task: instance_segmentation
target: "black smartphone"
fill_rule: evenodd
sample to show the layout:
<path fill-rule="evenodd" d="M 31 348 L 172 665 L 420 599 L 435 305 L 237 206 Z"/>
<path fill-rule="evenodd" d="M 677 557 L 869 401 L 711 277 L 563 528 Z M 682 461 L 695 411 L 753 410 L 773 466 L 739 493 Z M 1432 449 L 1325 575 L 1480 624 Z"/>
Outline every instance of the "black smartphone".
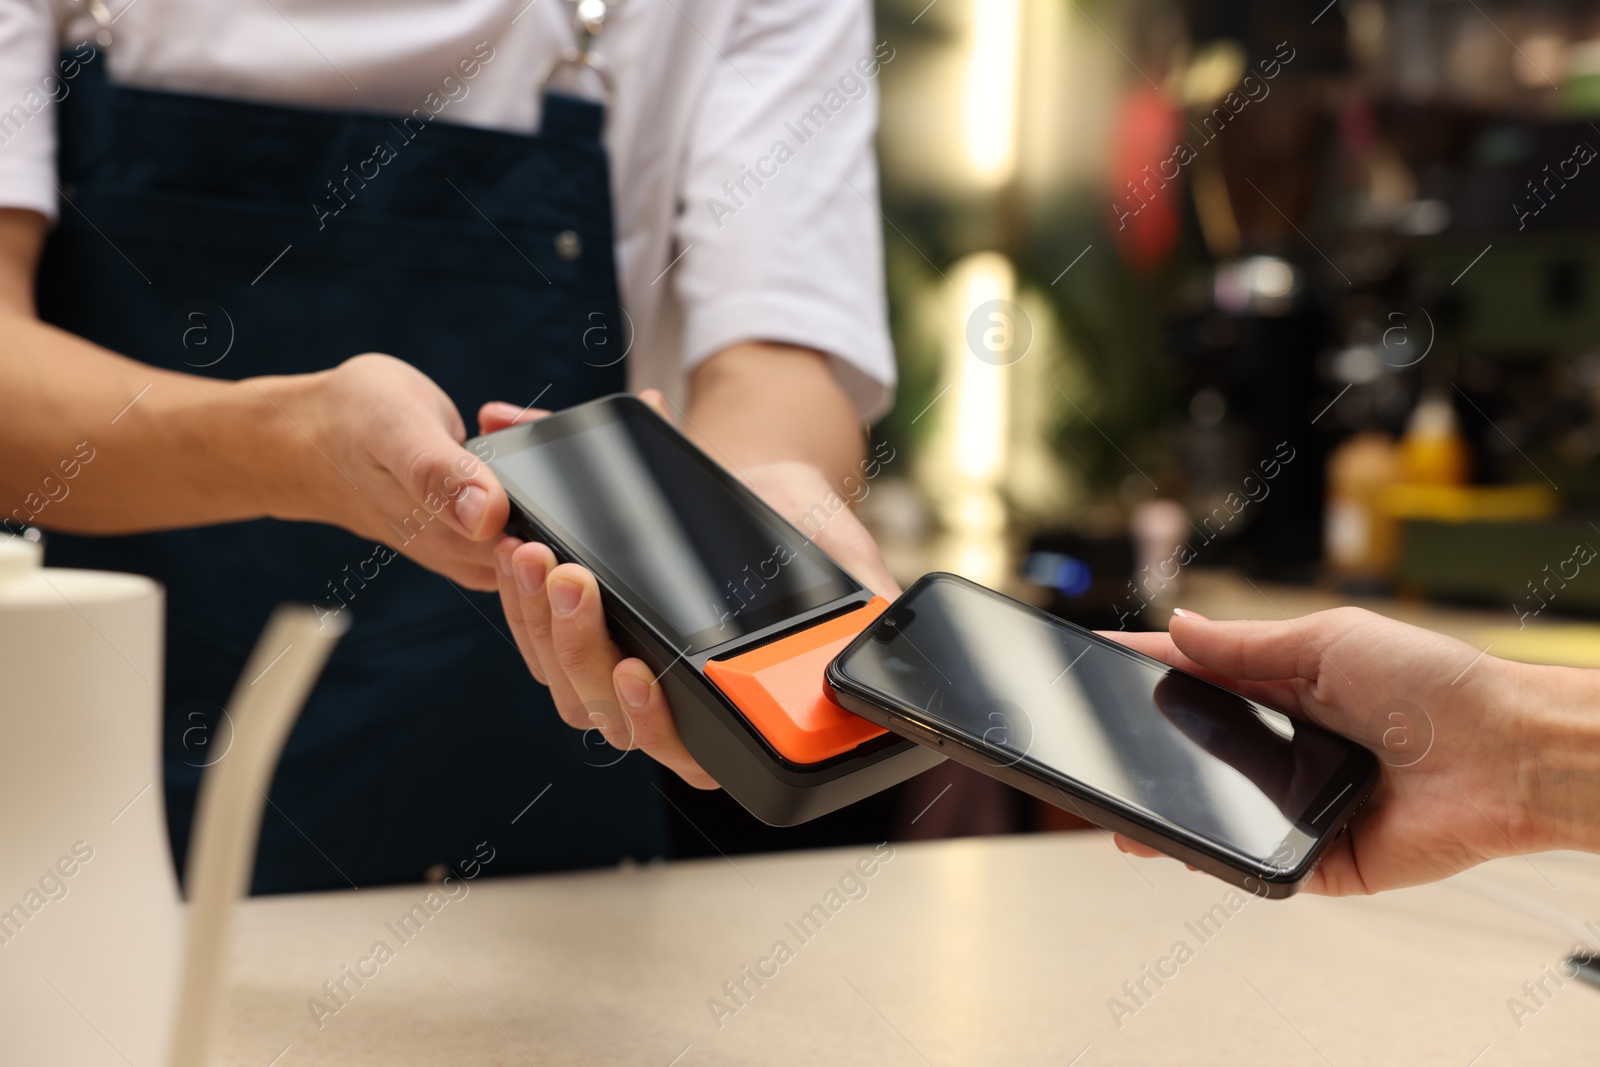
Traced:
<path fill-rule="evenodd" d="M 495 472 L 511 500 L 510 534 L 548 544 L 560 561 L 579 563 L 596 575 L 611 635 L 620 648 L 648 664 L 664 685 L 684 744 L 702 767 L 755 816 L 774 826 L 803 822 L 880 791 L 939 762 L 942 758 L 838 707 L 827 694 L 823 676 L 827 662 L 887 606 L 812 543 L 817 529 L 803 530 L 789 523 L 640 399 L 616 394 L 472 440 L 467 446 Z M 824 504 L 811 510 L 807 523 L 828 521 Z"/>
<path fill-rule="evenodd" d="M 1326 729 L 1292 717 L 957 576 L 935 572 L 920 579 L 829 665 L 826 678 L 839 703 L 849 710 L 1105 828 L 1119 832 L 1258 895 L 1277 898 L 1292 895 L 1312 873 L 1319 857 L 1376 785 L 1379 763 L 1369 750 Z"/>

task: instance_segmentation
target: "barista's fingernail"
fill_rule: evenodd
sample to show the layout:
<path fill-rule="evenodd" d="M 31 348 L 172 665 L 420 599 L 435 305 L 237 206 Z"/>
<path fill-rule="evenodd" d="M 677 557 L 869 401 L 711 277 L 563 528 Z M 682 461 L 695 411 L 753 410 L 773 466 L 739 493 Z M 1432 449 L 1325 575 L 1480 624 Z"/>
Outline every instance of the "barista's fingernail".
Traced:
<path fill-rule="evenodd" d="M 608 718 L 604 715 L 598 712 L 590 713 L 589 718 L 594 727 L 603 733 L 610 728 L 610 723 Z"/>
<path fill-rule="evenodd" d="M 499 575 L 503 578 L 511 578 L 513 575 L 512 555 L 511 551 L 497 551 L 495 554 L 496 564 Z"/>
<path fill-rule="evenodd" d="M 467 532 L 475 534 L 485 511 L 487 500 L 487 492 L 475 485 L 468 485 L 459 493 L 454 506 L 455 516 Z"/>
<path fill-rule="evenodd" d="M 644 707 L 649 697 L 649 684 L 630 674 L 622 673 L 617 676 L 616 683 L 619 695 L 628 706 L 634 709 L 640 709 Z"/>
<path fill-rule="evenodd" d="M 564 578 L 551 583 L 549 594 L 552 609 L 556 614 L 564 616 L 570 614 L 577 606 L 582 596 L 582 587 L 575 581 L 569 578 Z"/>
<path fill-rule="evenodd" d="M 497 401 L 491 401 L 484 406 L 483 413 L 508 422 L 513 421 L 521 414 L 523 409 L 509 403 Z"/>
<path fill-rule="evenodd" d="M 537 594 L 543 586 L 546 578 L 544 563 L 538 559 L 514 559 L 513 566 L 519 591 L 524 596 L 532 596 Z"/>

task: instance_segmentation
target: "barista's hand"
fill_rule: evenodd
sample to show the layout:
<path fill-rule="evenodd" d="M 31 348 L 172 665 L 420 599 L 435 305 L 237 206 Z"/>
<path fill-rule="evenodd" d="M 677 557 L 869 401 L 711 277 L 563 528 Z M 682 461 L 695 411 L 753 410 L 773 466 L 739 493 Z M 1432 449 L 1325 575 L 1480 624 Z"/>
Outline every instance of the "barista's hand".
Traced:
<path fill-rule="evenodd" d="M 496 589 L 492 543 L 508 521 L 508 502 L 501 485 L 485 464 L 461 446 L 466 437 L 464 424 L 451 399 L 423 373 L 396 357 L 366 353 L 320 373 L 246 380 L 240 387 L 252 386 L 282 414 L 291 428 L 281 439 L 290 455 L 261 457 L 275 517 L 331 523 L 386 544 L 419 563 L 470 589 Z"/>
<path fill-rule="evenodd" d="M 639 748 L 698 788 L 717 788 L 718 783 L 692 758 L 680 738 L 664 692 L 646 663 L 624 656 L 608 635 L 595 577 L 575 564 L 557 564 L 549 547 L 506 537 L 495 548 L 503 607 L 520 650 L 538 680 L 549 686 L 562 719 L 575 729 L 599 729 L 609 744 L 621 750 Z M 840 507 L 815 533 L 815 543 L 880 595 L 891 598 L 899 594 L 871 537 L 849 509 Z M 746 468 L 740 472 L 750 486 L 781 514 L 795 522 L 834 493 L 823 475 L 808 464 L 786 462 Z M 512 405 L 489 404 L 479 414 L 484 433 L 546 414 L 542 412 L 519 413 Z M 658 393 L 648 392 L 642 396 L 665 415 Z"/>
<path fill-rule="evenodd" d="M 1570 835 L 1558 813 L 1576 802 L 1573 786 L 1550 750 L 1563 725 L 1547 698 L 1557 668 L 1532 668 L 1486 655 L 1459 641 L 1348 606 L 1279 622 L 1214 622 L 1189 612 L 1173 616 L 1168 634 L 1106 634 L 1124 644 L 1361 742 L 1381 758 L 1381 779 L 1371 799 L 1322 859 L 1306 890 L 1331 895 L 1370 893 L 1437 880 L 1496 857 L 1556 847 L 1587 847 Z M 1119 835 L 1118 846 L 1139 856 L 1159 854 Z M 1596 755 L 1594 731 L 1588 737 L 1591 760 Z M 1593 672 L 1565 672 L 1590 676 L 1588 691 L 1594 694 Z M 1591 732 L 1600 718 L 1590 710 Z"/>

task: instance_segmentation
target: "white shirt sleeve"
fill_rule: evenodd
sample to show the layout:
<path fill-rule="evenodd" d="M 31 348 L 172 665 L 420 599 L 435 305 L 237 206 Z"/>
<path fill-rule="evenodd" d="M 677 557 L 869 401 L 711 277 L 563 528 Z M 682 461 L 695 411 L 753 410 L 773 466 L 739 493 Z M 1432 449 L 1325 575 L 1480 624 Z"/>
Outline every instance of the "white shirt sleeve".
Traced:
<path fill-rule="evenodd" d="M 878 182 L 873 147 L 878 108 L 877 75 L 894 50 L 874 40 L 869 6 L 860 0 L 770 0 L 742 5 L 720 60 L 715 61 L 689 132 L 679 187 L 683 194 L 674 229 L 676 264 L 668 271 L 683 317 L 684 371 L 738 341 L 764 340 L 805 346 L 829 353 L 841 382 L 866 420 L 880 416 L 891 404 L 896 375 L 886 318 Z"/>
<path fill-rule="evenodd" d="M 48 0 L 0 0 L 0 207 L 32 209 L 54 220 L 57 212 L 57 194 L 53 184 L 55 177 L 55 104 L 73 90 L 73 79 L 82 73 L 82 63 L 75 59 L 58 63 L 56 26 Z M 100 61 L 91 45 L 81 47 L 82 54 Z"/>

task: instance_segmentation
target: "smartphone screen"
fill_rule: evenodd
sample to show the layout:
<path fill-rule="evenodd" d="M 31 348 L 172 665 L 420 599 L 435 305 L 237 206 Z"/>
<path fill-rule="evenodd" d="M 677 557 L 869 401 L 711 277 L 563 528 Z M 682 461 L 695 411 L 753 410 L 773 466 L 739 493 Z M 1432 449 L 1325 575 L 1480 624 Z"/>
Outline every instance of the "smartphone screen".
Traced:
<path fill-rule="evenodd" d="M 918 584 L 834 663 L 841 678 L 904 717 L 981 746 L 986 758 L 1046 780 L 1067 779 L 1127 807 L 1188 831 L 1268 868 L 1288 869 L 1317 842 L 1315 824 L 1356 786 L 1346 762 L 1370 763 L 1370 757 L 1354 743 L 1181 671 L 1177 671 L 989 590 L 950 576 L 933 576 Z"/>
<path fill-rule="evenodd" d="M 807 539 L 638 400 L 620 398 L 587 404 L 526 425 L 526 435 L 501 445 L 487 461 L 515 502 L 561 543 L 557 548 L 586 566 L 656 626 L 680 654 L 693 655 L 859 590 L 860 586 Z"/>

